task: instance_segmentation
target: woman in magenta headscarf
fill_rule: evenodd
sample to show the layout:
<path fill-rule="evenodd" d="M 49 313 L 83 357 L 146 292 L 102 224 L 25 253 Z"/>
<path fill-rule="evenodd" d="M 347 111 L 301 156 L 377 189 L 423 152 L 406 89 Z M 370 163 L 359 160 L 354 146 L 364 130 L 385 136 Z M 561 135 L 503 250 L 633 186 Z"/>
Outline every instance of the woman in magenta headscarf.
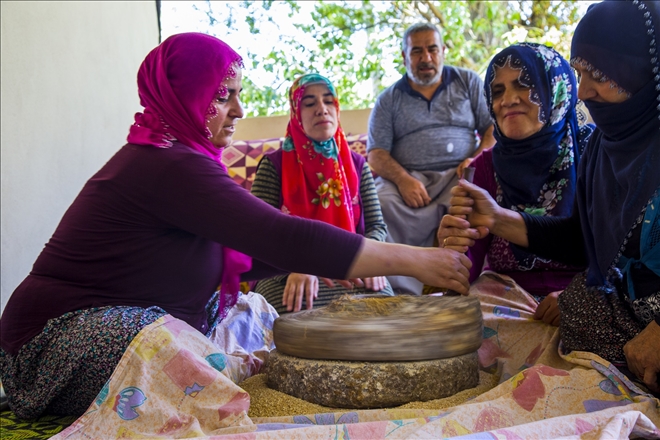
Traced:
<path fill-rule="evenodd" d="M 466 292 L 469 260 L 456 252 L 439 249 L 424 249 L 374 242 L 323 223 L 286 215 L 254 197 L 230 179 L 220 161 L 222 148 L 230 144 L 237 120 L 244 115 L 238 98 L 241 88 L 241 57 L 220 40 L 203 34 L 190 33 L 171 36 L 147 55 L 138 73 L 139 96 L 145 111 L 137 114 L 126 143 L 84 186 L 33 266 L 32 271 L 10 297 L 0 321 L 0 376 L 10 407 L 19 418 L 31 419 L 45 413 L 79 416 L 87 409 L 112 373 L 130 342 L 143 328 L 168 313 L 208 336 L 237 300 L 239 279 L 261 279 L 287 270 L 340 279 L 396 274 L 415 276 L 428 283 Z M 219 298 L 213 294 L 221 283 Z"/>

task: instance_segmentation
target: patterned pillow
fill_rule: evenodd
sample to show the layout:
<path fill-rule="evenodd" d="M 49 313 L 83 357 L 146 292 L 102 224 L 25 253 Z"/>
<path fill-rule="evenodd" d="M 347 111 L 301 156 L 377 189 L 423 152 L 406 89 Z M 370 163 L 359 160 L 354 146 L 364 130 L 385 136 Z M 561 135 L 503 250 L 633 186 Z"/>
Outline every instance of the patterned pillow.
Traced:
<path fill-rule="evenodd" d="M 250 191 L 257 167 L 263 155 L 268 152 L 279 149 L 284 138 L 273 138 L 271 139 L 266 139 L 243 141 L 236 141 L 230 146 L 224 149 L 222 157 L 222 161 L 227 168 L 230 176 L 234 181 L 245 188 Z"/>
<path fill-rule="evenodd" d="M 227 168 L 230 176 L 234 181 L 249 191 L 251 188 L 259 162 L 264 154 L 280 148 L 284 138 L 272 138 L 270 139 L 265 139 L 242 141 L 236 141 L 230 146 L 225 148 L 222 157 L 222 161 Z M 366 157 L 367 153 L 366 148 L 367 134 L 346 135 L 349 147 L 354 151 Z"/>

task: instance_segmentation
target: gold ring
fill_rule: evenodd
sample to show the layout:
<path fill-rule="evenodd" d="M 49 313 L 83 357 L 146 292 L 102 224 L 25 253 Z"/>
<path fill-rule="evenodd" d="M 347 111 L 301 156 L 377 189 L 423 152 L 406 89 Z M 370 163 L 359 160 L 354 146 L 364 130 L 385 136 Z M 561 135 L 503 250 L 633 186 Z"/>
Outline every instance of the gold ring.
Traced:
<path fill-rule="evenodd" d="M 448 238 L 445 238 L 443 241 L 443 247 L 447 247 L 447 242 Z"/>

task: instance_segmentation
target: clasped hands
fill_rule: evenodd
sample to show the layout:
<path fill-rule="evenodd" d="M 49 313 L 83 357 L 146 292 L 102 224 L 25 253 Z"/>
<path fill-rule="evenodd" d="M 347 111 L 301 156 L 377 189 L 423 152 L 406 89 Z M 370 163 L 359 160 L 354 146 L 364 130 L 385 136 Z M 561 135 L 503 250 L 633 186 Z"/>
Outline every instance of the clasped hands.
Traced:
<path fill-rule="evenodd" d="M 470 187 L 470 193 L 465 187 L 459 186 L 452 187 L 452 197 L 450 203 L 449 213 L 442 218 L 437 234 L 438 243 L 443 247 L 464 253 L 474 244 L 475 240 L 486 237 L 495 226 L 500 208 L 485 191 L 469 184 L 463 184 Z M 557 298 L 562 291 L 557 291 L 547 295 L 536 308 L 534 318 L 554 326 L 559 326 L 559 310 Z"/>
<path fill-rule="evenodd" d="M 475 194 L 471 194 L 466 190 L 460 186 L 455 186 L 451 191 L 452 197 L 450 201 L 449 214 L 442 217 L 437 234 L 438 243 L 441 247 L 457 251 L 463 253 L 467 252 L 469 248 L 475 244 L 475 240 L 486 237 L 490 231 L 489 224 L 495 221 L 489 217 L 494 217 L 494 211 L 498 206 L 489 206 L 483 203 L 483 208 L 479 205 L 475 206 Z M 483 199 L 482 202 L 488 201 Z M 481 213 L 482 209 L 485 213 Z"/>
<path fill-rule="evenodd" d="M 369 277 L 361 279 L 357 278 L 346 280 L 334 280 L 327 278 L 321 278 L 311 275 L 296 273 L 289 274 L 283 294 L 282 304 L 287 307 L 287 311 L 301 311 L 303 298 L 306 300 L 306 307 L 308 310 L 313 308 L 313 301 L 318 297 L 319 283 L 319 279 L 330 287 L 334 287 L 338 284 L 347 289 L 351 289 L 355 287 L 363 287 L 376 292 L 385 288 L 386 284 L 386 277 Z"/>

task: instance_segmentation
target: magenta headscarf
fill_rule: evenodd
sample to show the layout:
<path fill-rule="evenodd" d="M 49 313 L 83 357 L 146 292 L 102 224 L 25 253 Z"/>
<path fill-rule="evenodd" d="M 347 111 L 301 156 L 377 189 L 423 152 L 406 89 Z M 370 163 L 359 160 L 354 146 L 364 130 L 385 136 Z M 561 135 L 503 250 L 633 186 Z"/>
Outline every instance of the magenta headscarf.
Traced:
<path fill-rule="evenodd" d="M 235 67 L 240 67 L 242 63 L 241 57 L 229 46 L 217 38 L 202 33 L 183 33 L 169 37 L 147 55 L 138 72 L 138 92 L 144 111 L 136 114 L 127 139 L 128 143 L 165 148 L 171 147 L 175 140 L 215 160 L 222 169 L 227 171 L 221 161 L 222 149 L 215 146 L 209 139 L 205 121 L 211 104 L 224 80 L 236 74 Z M 239 292 L 240 274 L 249 270 L 252 264 L 251 257 L 223 246 L 223 269 L 219 302 L 219 312 L 222 319 L 235 303 Z"/>
<path fill-rule="evenodd" d="M 135 114 L 135 123 L 131 126 L 128 138 L 129 143 L 167 148 L 171 145 L 171 141 L 176 140 L 214 159 L 223 166 L 220 160 L 222 149 L 214 146 L 207 136 L 205 120 L 210 104 L 216 95 L 221 84 L 227 78 L 235 74 L 232 64 L 241 65 L 241 57 L 225 43 L 214 37 L 199 33 L 183 33 L 169 37 L 147 55 L 138 72 L 138 91 L 141 105 L 145 108 L 144 112 Z"/>

